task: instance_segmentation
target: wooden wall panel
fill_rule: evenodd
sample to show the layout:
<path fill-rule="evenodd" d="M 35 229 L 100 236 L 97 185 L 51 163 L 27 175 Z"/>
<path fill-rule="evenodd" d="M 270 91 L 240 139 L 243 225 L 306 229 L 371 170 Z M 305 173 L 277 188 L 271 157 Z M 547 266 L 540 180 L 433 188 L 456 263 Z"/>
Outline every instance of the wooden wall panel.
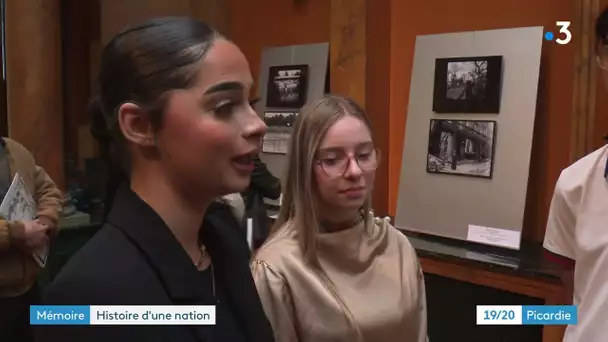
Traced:
<path fill-rule="evenodd" d="M 90 58 L 90 44 L 99 29 L 94 30 L 95 25 L 99 26 L 98 16 L 99 8 L 95 6 L 100 4 L 91 1 L 71 0 L 62 0 L 62 24 L 63 86 L 64 118 L 64 130 L 65 152 L 66 157 L 79 160 L 82 167 L 83 157 L 91 157 L 81 155 L 79 144 L 83 137 L 78 133 L 83 125 L 88 125 L 88 116 L 87 109 L 91 91 Z"/>
<path fill-rule="evenodd" d="M 102 44 L 107 43 L 114 35 L 129 25 L 135 25 L 150 19 L 163 16 L 186 16 L 191 15 L 191 4 L 189 0 L 101 0 L 101 8 L 100 12 L 101 22 L 100 28 Z"/>
<path fill-rule="evenodd" d="M 390 16 L 392 0 L 367 0 L 366 39 L 366 109 L 371 121 L 375 144 L 380 149 L 382 156 L 380 165 L 376 173 L 376 177 L 373 198 L 373 205 L 377 214 L 384 215 L 389 213 L 389 159 L 391 155 L 389 131 L 390 123 L 390 108 L 391 56 L 391 22 L 386 18 Z"/>
<path fill-rule="evenodd" d="M 597 87 L 596 85 L 598 70 L 595 51 L 595 21 L 598 15 L 599 5 L 599 0 L 577 0 L 574 7 L 573 20 L 573 31 L 579 34 L 571 43 L 575 45 L 575 56 L 572 114 L 571 121 L 572 126 L 570 154 L 571 163 L 597 148 L 594 133 L 596 94 Z"/>
<path fill-rule="evenodd" d="M 175 16 L 190 16 L 206 22 L 214 26 L 224 34 L 230 30 L 230 7 L 229 0 L 173 0 L 169 1 L 165 0 L 103 0 L 101 3 L 101 36 L 103 42 L 107 42 L 113 35 L 121 30 L 128 25 L 133 24 L 137 24 L 156 17 Z"/>
<path fill-rule="evenodd" d="M 190 0 L 190 10 L 192 16 L 213 26 L 224 35 L 230 36 L 231 30 L 231 10 L 229 0 L 207 0 L 203 1 L 199 0 Z"/>
<path fill-rule="evenodd" d="M 63 158 L 62 67 L 61 54 L 61 33 L 60 0 L 20 0 L 6 2 L 6 49 L 8 118 L 9 136 L 24 145 L 34 156 L 38 164 L 44 168 L 60 187 L 64 187 Z"/>
<path fill-rule="evenodd" d="M 366 52 L 365 48 L 366 40 L 366 0 L 331 0 L 330 15 L 330 88 L 331 92 L 350 97 L 363 107 L 365 107 L 366 83 Z"/>

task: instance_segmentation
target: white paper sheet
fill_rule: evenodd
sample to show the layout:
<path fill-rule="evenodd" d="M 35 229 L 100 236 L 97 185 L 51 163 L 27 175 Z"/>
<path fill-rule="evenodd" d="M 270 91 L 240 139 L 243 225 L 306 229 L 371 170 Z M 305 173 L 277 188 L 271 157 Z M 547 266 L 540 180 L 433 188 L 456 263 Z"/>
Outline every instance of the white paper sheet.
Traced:
<path fill-rule="evenodd" d="M 17 172 L 15 175 L 5 197 L 0 205 L 0 215 L 8 221 L 14 221 L 21 220 L 26 221 L 35 219 L 37 210 L 36 203 L 32 195 L 28 190 L 21 176 Z M 40 267 L 45 267 L 48 257 L 48 245 L 46 245 L 31 254 Z"/>

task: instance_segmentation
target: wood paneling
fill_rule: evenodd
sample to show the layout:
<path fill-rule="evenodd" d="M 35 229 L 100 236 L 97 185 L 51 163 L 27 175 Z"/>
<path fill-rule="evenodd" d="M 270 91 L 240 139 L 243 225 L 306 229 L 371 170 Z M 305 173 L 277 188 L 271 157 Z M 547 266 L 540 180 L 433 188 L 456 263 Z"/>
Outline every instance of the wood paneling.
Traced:
<path fill-rule="evenodd" d="M 570 153 L 571 163 L 595 149 L 594 133 L 596 93 L 597 88 L 596 81 L 598 70 L 595 51 L 595 20 L 598 14 L 599 0 L 576 0 L 573 15 L 573 30 L 579 34 L 571 43 L 575 46 L 575 54 L 572 114 L 571 121 L 572 127 Z"/>
<path fill-rule="evenodd" d="M 191 15 L 191 4 L 189 0 L 102 0 L 100 13 L 101 19 L 101 39 L 103 44 L 107 43 L 114 35 L 122 30 L 129 25 L 136 25 L 142 22 L 156 17 L 173 16 L 187 16 Z"/>
<path fill-rule="evenodd" d="M 389 101 L 391 74 L 391 43 L 390 39 L 391 33 L 391 24 L 387 17 L 391 11 L 391 0 L 367 0 L 366 29 L 366 109 L 371 121 L 375 144 L 380 149 L 382 156 L 380 165 L 376 173 L 376 177 L 373 196 L 373 205 L 377 214 L 384 215 L 389 213 L 389 160 L 391 156 L 389 132 L 390 122 L 390 99 Z"/>
<path fill-rule="evenodd" d="M 98 29 L 94 30 L 94 26 L 99 26 L 98 5 L 95 1 L 62 0 L 62 24 L 63 84 L 65 154 L 68 158 L 79 159 L 82 167 L 82 158 L 91 156 L 81 156 L 79 144 L 83 138 L 78 133 L 82 126 L 88 125 L 88 117 L 87 108 L 91 90 L 90 59 L 90 44 L 98 33 Z"/>
<path fill-rule="evenodd" d="M 18 1 L 6 1 L 6 48 L 8 116 L 9 136 L 24 145 L 34 156 L 38 164 L 44 168 L 60 187 L 64 187 L 63 158 L 63 138 L 61 40 L 60 0 L 20 0 Z"/>
<path fill-rule="evenodd" d="M 366 0 L 331 0 L 330 15 L 330 92 L 353 98 L 360 106 L 365 107 L 366 81 Z"/>
<path fill-rule="evenodd" d="M 177 16 L 190 16 L 206 22 L 215 27 L 224 34 L 228 34 L 230 29 L 230 13 L 229 0 L 116 0 L 101 0 L 101 15 L 102 19 L 101 30 L 102 41 L 106 42 L 115 34 L 124 28 L 129 25 L 135 25 L 147 20 L 158 17 Z"/>
<path fill-rule="evenodd" d="M 190 5 L 192 16 L 213 26 L 224 35 L 230 36 L 231 28 L 231 12 L 229 0 L 207 0 L 203 1 L 199 0 L 190 0 Z"/>

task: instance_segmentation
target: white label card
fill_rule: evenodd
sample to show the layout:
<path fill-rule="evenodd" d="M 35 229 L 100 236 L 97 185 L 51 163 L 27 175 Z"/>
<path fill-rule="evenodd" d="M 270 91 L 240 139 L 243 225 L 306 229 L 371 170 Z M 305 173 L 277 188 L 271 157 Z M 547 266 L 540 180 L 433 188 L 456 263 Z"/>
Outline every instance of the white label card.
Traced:
<path fill-rule="evenodd" d="M 473 242 L 514 249 L 519 249 L 521 240 L 521 232 L 517 231 L 473 225 L 468 225 L 468 233 L 467 240 Z"/>

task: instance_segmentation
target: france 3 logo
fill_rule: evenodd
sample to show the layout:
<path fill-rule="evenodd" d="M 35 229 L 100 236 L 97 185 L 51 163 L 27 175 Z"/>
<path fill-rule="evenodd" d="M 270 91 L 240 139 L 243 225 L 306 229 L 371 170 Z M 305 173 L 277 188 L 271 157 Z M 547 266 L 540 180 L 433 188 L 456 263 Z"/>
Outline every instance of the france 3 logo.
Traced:
<path fill-rule="evenodd" d="M 557 44 L 564 45 L 568 44 L 572 38 L 572 34 L 570 30 L 571 21 L 556 21 L 556 25 L 559 29 L 558 34 L 554 34 L 553 32 L 545 32 L 544 37 L 546 41 L 552 41 L 554 40 Z"/>

